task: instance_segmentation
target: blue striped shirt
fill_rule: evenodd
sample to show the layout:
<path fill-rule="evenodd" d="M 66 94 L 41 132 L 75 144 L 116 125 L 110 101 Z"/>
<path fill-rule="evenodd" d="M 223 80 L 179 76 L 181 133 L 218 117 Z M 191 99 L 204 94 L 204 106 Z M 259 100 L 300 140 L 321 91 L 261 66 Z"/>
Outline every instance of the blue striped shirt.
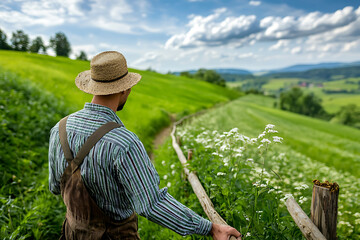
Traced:
<path fill-rule="evenodd" d="M 197 234 L 208 235 L 212 226 L 211 222 L 203 218 L 176 200 L 167 192 L 167 188 L 159 189 L 160 180 L 158 174 L 148 156 L 143 145 L 136 135 L 127 129 L 113 110 L 107 107 L 91 103 L 86 103 L 84 109 L 70 115 L 66 124 L 67 136 L 71 150 L 75 155 L 92 133 L 102 125 L 111 121 L 119 123 L 122 127 L 113 129 L 98 141 L 91 150 L 81 166 L 81 176 L 90 194 L 100 208 L 114 220 L 122 220 L 131 216 L 134 211 L 152 221 L 168 228 L 182 235 Z M 60 194 L 60 179 L 67 165 L 60 142 L 58 124 L 51 129 L 49 147 L 49 189 L 54 194 Z"/>

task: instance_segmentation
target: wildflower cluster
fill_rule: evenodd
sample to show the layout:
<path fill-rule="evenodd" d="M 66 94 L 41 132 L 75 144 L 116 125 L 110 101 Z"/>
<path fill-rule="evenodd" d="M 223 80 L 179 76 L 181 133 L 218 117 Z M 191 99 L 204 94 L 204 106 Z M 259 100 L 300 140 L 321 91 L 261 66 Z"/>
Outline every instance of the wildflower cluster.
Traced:
<path fill-rule="evenodd" d="M 336 179 L 339 183 L 342 179 L 341 187 L 342 191 L 339 197 L 339 222 L 338 231 L 339 239 L 347 239 L 357 235 L 359 231 L 356 227 L 360 221 L 360 213 L 359 193 L 356 187 L 360 180 L 347 173 L 340 172 L 335 169 L 307 157 L 293 150 L 285 149 L 281 143 L 286 141 L 278 133 L 273 124 L 267 124 L 263 132 L 254 137 L 248 137 L 240 133 L 238 127 L 222 132 L 193 124 L 182 127 L 177 134 L 181 136 L 184 150 L 193 149 L 195 158 L 191 161 L 191 167 L 197 171 L 199 177 L 218 212 L 222 215 L 229 224 L 236 227 L 246 234 L 247 239 L 264 239 L 268 237 L 275 239 L 285 236 L 289 239 L 302 239 L 301 234 L 286 210 L 284 202 L 292 195 L 306 212 L 310 209 L 312 191 L 310 187 L 312 180 L 315 178 Z"/>

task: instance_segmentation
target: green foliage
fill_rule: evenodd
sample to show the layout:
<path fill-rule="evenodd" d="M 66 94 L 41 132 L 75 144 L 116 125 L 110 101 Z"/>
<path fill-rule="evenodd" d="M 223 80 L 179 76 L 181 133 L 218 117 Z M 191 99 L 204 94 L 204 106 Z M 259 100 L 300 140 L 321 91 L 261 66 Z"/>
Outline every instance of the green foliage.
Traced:
<path fill-rule="evenodd" d="M 63 116 L 69 113 L 68 109 L 55 98 L 46 92 L 35 87 L 30 82 L 22 80 L 10 73 L 0 72 L 0 173 L 1 177 L 0 182 L 0 223 L 1 227 L 0 234 L 0 239 L 52 239 L 57 238 L 64 214 L 64 209 L 59 198 L 51 195 L 48 190 L 48 173 L 47 168 L 48 140 L 50 128 Z"/>
<path fill-rule="evenodd" d="M 335 117 L 331 120 L 334 122 L 335 122 L 351 126 L 355 127 L 360 129 L 360 107 L 354 104 L 351 104 L 341 107 L 340 111 L 336 113 Z"/>
<path fill-rule="evenodd" d="M 194 78 L 198 79 L 211 83 L 224 87 L 225 87 L 226 84 L 224 79 L 217 73 L 213 70 L 200 69 L 194 74 Z"/>
<path fill-rule="evenodd" d="M 0 49 L 8 50 L 11 49 L 11 48 L 7 42 L 7 37 L 5 33 L 0 29 Z"/>
<path fill-rule="evenodd" d="M 86 53 L 84 51 L 80 51 L 80 54 L 77 56 L 76 57 L 77 60 L 89 61 L 88 60 Z"/>
<path fill-rule="evenodd" d="M 317 97 L 311 92 L 306 94 L 298 87 L 295 87 L 290 90 L 286 92 L 280 93 L 280 107 L 281 109 L 313 117 L 327 118 L 327 114 L 321 105 L 321 99 Z"/>
<path fill-rule="evenodd" d="M 71 47 L 69 42 L 65 34 L 61 32 L 59 32 L 55 34 L 55 36 L 50 38 L 50 47 L 53 48 L 56 54 L 56 56 L 60 56 L 69 57 L 69 55 L 71 51 Z"/>
<path fill-rule="evenodd" d="M 214 84 L 224 87 L 226 86 L 226 82 L 225 81 L 221 76 L 222 75 L 218 74 L 215 70 L 209 70 L 201 68 L 193 74 L 192 74 L 189 72 L 182 72 L 181 71 L 180 76 L 188 77 L 189 78 L 193 78 L 204 81 Z"/>
<path fill-rule="evenodd" d="M 181 114 L 184 112 L 193 113 L 202 109 L 210 107 L 216 103 L 223 102 L 233 99 L 241 95 L 240 93 L 232 90 L 194 79 L 191 80 L 187 78 L 144 71 L 129 69 L 142 75 L 142 80 L 135 86 L 134 86 L 124 109 L 117 113 L 120 118 L 128 129 L 136 133 L 143 142 L 147 150 L 151 151 L 152 142 L 155 135 L 158 131 L 169 123 L 169 114 Z M 7 70 L 15 73 L 21 77 L 29 79 L 40 88 L 50 92 L 58 99 L 74 111 L 82 109 L 85 102 L 90 101 L 92 96 L 81 91 L 75 86 L 74 81 L 79 72 L 90 69 L 90 64 L 86 61 L 81 61 L 35 54 L 27 54 L 19 52 L 9 51 L 0 51 L 0 66 Z"/>
<path fill-rule="evenodd" d="M 329 68 L 318 69 L 314 69 L 306 71 L 296 72 L 291 72 L 277 73 L 266 75 L 267 77 L 274 78 L 298 78 L 311 79 L 317 81 L 329 81 L 346 78 L 355 77 L 360 77 L 360 70 L 359 66 L 351 66 L 347 67 Z"/>
<path fill-rule="evenodd" d="M 31 45 L 29 49 L 31 51 L 29 52 L 36 53 L 40 53 L 38 52 L 42 51 L 42 53 L 46 53 L 46 48 L 41 37 L 37 36 L 39 37 L 37 37 L 33 40 Z"/>
<path fill-rule="evenodd" d="M 264 106 L 265 97 L 249 95 L 218 108 L 212 110 L 193 120 L 178 131 L 182 141 L 184 151 L 191 148 L 195 151 L 191 163 L 192 169 L 196 171 L 205 189 L 212 200 L 216 209 L 229 224 L 235 226 L 245 235 L 248 228 L 251 236 L 246 239 L 295 239 L 300 238 L 300 233 L 290 217 L 281 199 L 285 200 L 288 194 L 292 194 L 307 214 L 310 214 L 311 191 L 312 179 L 335 181 L 340 183 L 338 239 L 357 239 L 360 234 L 358 226 L 360 219 L 360 206 L 357 187 L 359 182 L 360 131 L 355 129 Z M 269 123 L 275 124 L 278 133 L 267 130 L 259 135 L 263 127 Z M 273 145 L 275 139 L 272 134 L 283 137 L 282 144 Z M 202 213 L 201 208 L 193 208 L 197 212 Z M 168 155 L 174 154 L 171 148 Z M 245 139 L 247 143 L 243 144 L 241 139 Z"/>
<path fill-rule="evenodd" d="M 12 42 L 12 49 L 16 51 L 27 51 L 29 47 L 29 40 L 30 42 L 28 35 L 26 34 L 21 30 L 17 30 L 17 31 L 12 33 L 11 44 Z"/>

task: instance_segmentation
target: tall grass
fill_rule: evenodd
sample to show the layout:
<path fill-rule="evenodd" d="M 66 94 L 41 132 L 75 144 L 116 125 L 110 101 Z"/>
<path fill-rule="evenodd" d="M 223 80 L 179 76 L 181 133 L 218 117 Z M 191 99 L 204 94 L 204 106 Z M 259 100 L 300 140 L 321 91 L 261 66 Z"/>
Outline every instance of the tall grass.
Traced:
<path fill-rule="evenodd" d="M 163 127 L 169 124 L 169 114 L 175 114 L 182 115 L 195 112 L 202 109 L 207 108 L 219 102 L 224 102 L 240 96 L 238 92 L 201 81 L 172 75 L 165 75 L 153 72 L 130 69 L 128 70 L 142 74 L 142 79 L 139 84 L 134 87 L 123 111 L 117 113 L 127 128 L 137 134 L 149 152 L 151 150 L 152 140 L 157 132 Z M 73 60 L 62 57 L 53 57 L 44 55 L 2 50 L 0 53 L 0 66 L 6 71 L 13 72 L 22 78 L 31 80 L 39 88 L 47 91 L 51 93 L 73 111 L 81 109 L 86 101 L 91 101 L 91 95 L 82 92 L 76 87 L 74 82 L 77 75 L 82 71 L 90 69 L 90 63 L 86 61 Z"/>

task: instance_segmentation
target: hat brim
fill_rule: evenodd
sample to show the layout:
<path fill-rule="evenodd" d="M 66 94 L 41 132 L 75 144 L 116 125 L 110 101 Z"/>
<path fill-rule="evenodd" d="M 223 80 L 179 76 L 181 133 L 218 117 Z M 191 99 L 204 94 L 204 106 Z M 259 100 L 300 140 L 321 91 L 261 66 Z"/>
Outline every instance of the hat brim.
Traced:
<path fill-rule="evenodd" d="M 111 82 L 105 83 L 107 82 L 97 82 L 91 79 L 91 70 L 86 71 L 82 72 L 76 77 L 75 82 L 76 86 L 81 90 L 87 93 L 94 95 L 108 95 L 118 93 L 129 89 L 138 83 L 141 79 L 141 75 L 137 73 L 130 72 L 124 77 L 119 80 Z"/>

